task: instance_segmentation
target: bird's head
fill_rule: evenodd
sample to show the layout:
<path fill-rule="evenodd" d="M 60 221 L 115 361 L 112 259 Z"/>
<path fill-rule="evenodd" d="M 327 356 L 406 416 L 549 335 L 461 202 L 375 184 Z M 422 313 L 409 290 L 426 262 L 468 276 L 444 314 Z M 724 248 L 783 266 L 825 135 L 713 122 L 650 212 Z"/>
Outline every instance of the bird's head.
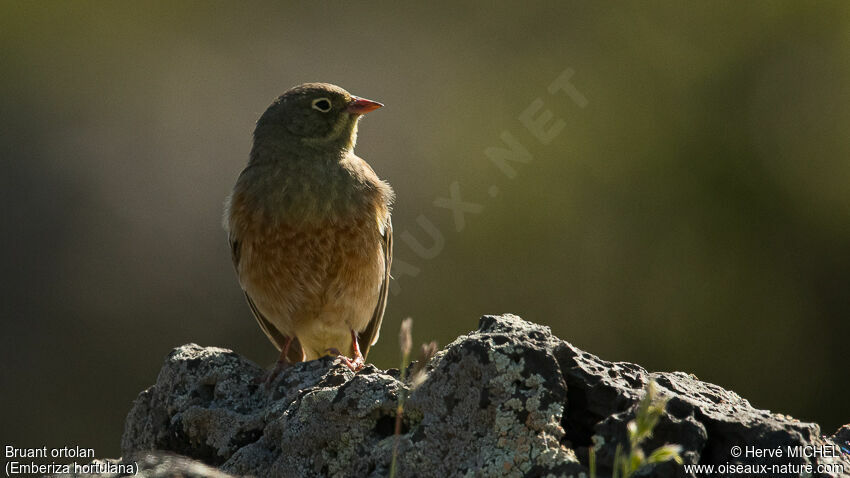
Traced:
<path fill-rule="evenodd" d="M 307 83 L 292 88 L 279 97 L 268 108 L 258 121 L 254 136 L 256 146 L 258 142 L 268 142 L 277 143 L 296 149 L 310 149 L 328 152 L 346 151 L 353 149 L 356 140 L 357 122 L 362 115 L 381 107 L 381 103 L 353 96 L 339 86 L 323 83 Z"/>

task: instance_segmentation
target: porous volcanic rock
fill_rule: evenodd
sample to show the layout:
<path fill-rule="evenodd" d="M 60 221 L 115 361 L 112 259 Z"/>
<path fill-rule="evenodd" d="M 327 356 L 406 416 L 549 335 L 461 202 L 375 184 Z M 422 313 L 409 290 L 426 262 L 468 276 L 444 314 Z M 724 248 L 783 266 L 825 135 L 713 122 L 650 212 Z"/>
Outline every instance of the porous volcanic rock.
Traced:
<path fill-rule="evenodd" d="M 184 455 L 233 475 L 267 477 L 387 477 L 392 457 L 396 408 L 401 390 L 409 391 L 398 449 L 398 477 L 489 477 L 588 476 L 588 447 L 595 443 L 599 476 L 610 475 L 616 444 L 626 442 L 626 424 L 631 420 L 648 380 L 656 380 L 660 394 L 669 399 L 663 416 L 645 450 L 667 443 L 681 444 L 685 464 L 838 464 L 850 475 L 850 455 L 840 452 L 834 457 L 733 457 L 729 451 L 736 446 L 763 449 L 840 444 L 850 432 L 843 431 L 824 439 L 817 425 L 755 408 L 738 395 L 684 373 L 650 373 L 636 364 L 607 362 L 552 335 L 549 329 L 511 315 L 481 317 L 478 330 L 456 339 L 427 363 L 428 379 L 412 391 L 395 370 L 383 371 L 369 365 L 356 374 L 331 357 L 298 364 L 285 371 L 269 391 L 262 383 L 266 371 L 232 351 L 189 344 L 173 350 L 167 358 L 155 385 L 140 394 L 126 420 L 122 446 L 125 459 L 154 451 Z M 641 476 L 696 476 L 671 461 L 643 469 Z"/>

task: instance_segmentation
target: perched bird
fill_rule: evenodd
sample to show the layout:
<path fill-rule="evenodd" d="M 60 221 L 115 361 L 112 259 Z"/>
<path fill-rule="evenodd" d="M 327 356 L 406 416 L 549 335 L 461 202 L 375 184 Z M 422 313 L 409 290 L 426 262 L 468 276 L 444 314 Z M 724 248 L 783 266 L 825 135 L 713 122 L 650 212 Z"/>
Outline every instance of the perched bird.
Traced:
<path fill-rule="evenodd" d="M 275 374 L 290 363 L 336 354 L 353 371 L 361 369 L 370 347 L 377 341 L 386 304 L 392 252 L 392 230 L 390 216 L 394 193 L 389 184 L 379 179 L 371 167 L 353 152 L 360 117 L 384 105 L 352 95 L 336 85 L 309 82 L 290 89 L 274 101 L 257 121 L 250 158 L 225 203 L 224 221 L 238 278 L 254 316 L 272 343 L 281 351 Z"/>

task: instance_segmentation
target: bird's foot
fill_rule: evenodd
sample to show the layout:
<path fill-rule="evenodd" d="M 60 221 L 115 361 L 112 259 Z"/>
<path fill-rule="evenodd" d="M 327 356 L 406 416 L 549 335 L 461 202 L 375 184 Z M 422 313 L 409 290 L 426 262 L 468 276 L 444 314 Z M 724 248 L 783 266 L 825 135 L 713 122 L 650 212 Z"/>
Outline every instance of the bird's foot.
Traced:
<path fill-rule="evenodd" d="M 354 358 L 350 358 L 346 356 L 341 354 L 339 350 L 335 348 L 329 348 L 324 351 L 327 353 L 335 356 L 347 367 L 353 372 L 357 372 L 363 369 L 365 365 L 365 361 L 362 355 L 358 353 L 356 353 Z"/>
<path fill-rule="evenodd" d="M 271 371 L 269 371 L 264 381 L 266 389 L 271 389 L 273 384 L 282 373 L 293 365 L 289 360 L 279 360 Z"/>
<path fill-rule="evenodd" d="M 365 365 L 365 361 L 362 356 L 358 356 L 352 359 L 341 355 L 337 358 L 339 358 L 343 364 L 347 366 L 352 372 L 357 372 L 363 369 Z"/>
<path fill-rule="evenodd" d="M 284 371 L 294 365 L 293 364 L 289 357 L 290 348 L 292 345 L 294 337 L 287 337 L 282 349 L 278 360 L 274 368 L 270 371 L 266 377 L 265 382 L 266 389 L 270 390 L 273 384 L 283 371 Z M 303 360 L 303 349 L 301 355 L 301 360 Z"/>

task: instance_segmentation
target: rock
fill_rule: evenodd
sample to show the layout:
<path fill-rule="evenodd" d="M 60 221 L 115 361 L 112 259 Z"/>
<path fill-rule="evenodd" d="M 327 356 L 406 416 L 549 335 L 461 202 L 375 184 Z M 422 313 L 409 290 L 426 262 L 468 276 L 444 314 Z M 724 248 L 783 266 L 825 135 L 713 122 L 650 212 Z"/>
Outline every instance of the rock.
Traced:
<path fill-rule="evenodd" d="M 736 446 L 760 449 L 832 445 L 850 439 L 848 426 L 828 440 L 821 437 L 818 425 L 756 409 L 736 394 L 683 373 L 650 373 L 635 364 L 606 362 L 553 336 L 548 328 L 506 315 L 482 317 L 478 330 L 457 339 L 427 363 L 428 379 L 412 392 L 406 402 L 398 451 L 398 477 L 499 476 L 514 477 L 587 476 L 588 448 L 595 441 L 600 476 L 610 475 L 616 444 L 626 442 L 626 423 L 631 420 L 648 380 L 656 380 L 660 394 L 668 399 L 666 411 L 645 451 L 666 443 L 681 444 L 685 464 L 839 464 L 850 475 L 850 454 L 838 453 L 837 457 L 732 457 L 730 450 Z M 264 370 L 231 351 L 188 344 L 170 353 L 154 386 L 140 394 L 127 418 L 122 444 L 125 458 L 156 450 L 180 454 L 234 475 L 289 477 L 388 477 L 392 456 L 396 407 L 401 390 L 410 391 L 395 370 L 383 371 L 369 365 L 356 375 L 331 357 L 299 364 L 285 371 L 270 391 L 263 386 Z M 697 476 L 670 461 L 645 470 L 643 476 Z"/>
<path fill-rule="evenodd" d="M 96 476 L 100 478 L 116 478 L 130 476 L 138 478 L 236 478 L 232 475 L 228 474 L 197 461 L 177 455 L 165 453 L 144 453 L 126 460 L 96 460 L 86 466 L 92 472 L 80 473 L 68 473 L 53 475 L 57 478 L 79 478 Z M 138 466 L 138 471 L 132 475 L 122 472 L 109 472 L 109 464 L 134 464 Z"/>

